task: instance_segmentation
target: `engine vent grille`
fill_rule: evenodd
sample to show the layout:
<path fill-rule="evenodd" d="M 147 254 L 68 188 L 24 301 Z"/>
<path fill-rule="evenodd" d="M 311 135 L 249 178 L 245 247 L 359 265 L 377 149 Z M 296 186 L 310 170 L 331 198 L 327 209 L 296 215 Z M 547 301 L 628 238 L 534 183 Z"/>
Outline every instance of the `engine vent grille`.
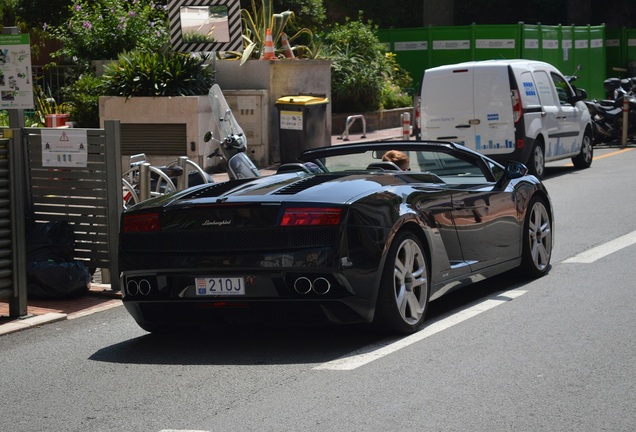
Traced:
<path fill-rule="evenodd" d="M 319 175 L 317 176 L 312 176 L 296 182 L 277 191 L 272 194 L 276 195 L 293 195 L 301 192 L 310 188 L 345 176 L 346 175 Z"/>

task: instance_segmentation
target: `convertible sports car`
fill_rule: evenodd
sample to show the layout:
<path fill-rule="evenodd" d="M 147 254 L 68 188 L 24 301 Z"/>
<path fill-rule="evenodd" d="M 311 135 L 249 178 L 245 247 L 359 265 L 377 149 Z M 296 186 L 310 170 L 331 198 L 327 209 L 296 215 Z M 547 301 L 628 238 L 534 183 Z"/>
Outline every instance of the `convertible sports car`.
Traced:
<path fill-rule="evenodd" d="M 416 331 L 425 318 L 428 302 L 451 290 L 515 268 L 531 277 L 542 277 L 549 269 L 553 237 L 553 213 L 546 187 L 521 164 L 513 162 L 504 167 L 484 156 L 456 144 L 435 142 L 393 141 L 362 144 L 347 144 L 308 150 L 299 156 L 299 162 L 282 165 L 274 175 L 198 186 L 137 204 L 121 215 L 120 260 L 124 306 L 142 328 L 148 331 L 169 331 L 207 324 L 249 322 L 300 322 L 320 320 L 337 323 L 373 322 L 389 332 L 408 333 Z M 381 159 L 388 150 L 399 150 L 408 156 L 408 170 L 401 170 L 393 163 Z"/>

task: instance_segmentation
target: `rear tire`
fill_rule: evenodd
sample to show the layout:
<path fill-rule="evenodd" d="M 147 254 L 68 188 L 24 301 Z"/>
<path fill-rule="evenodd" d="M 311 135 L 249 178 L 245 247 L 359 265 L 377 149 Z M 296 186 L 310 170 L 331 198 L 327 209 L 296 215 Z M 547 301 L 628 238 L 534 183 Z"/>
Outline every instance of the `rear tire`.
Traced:
<path fill-rule="evenodd" d="M 528 207 L 524 221 L 523 240 L 522 261 L 520 269 L 523 274 L 535 278 L 541 277 L 547 273 L 550 267 L 550 263 L 552 248 L 552 222 L 548 206 L 542 198 L 537 197 L 533 197 Z"/>
<path fill-rule="evenodd" d="M 593 141 L 591 133 L 588 128 L 584 134 L 580 153 L 575 157 L 571 159 L 575 168 L 580 169 L 590 168 L 593 158 Z"/>
<path fill-rule="evenodd" d="M 527 164 L 530 174 L 531 174 L 540 179 L 543 177 L 545 170 L 545 161 L 544 144 L 541 139 L 537 139 L 535 143 L 530 156 Z"/>
<path fill-rule="evenodd" d="M 375 321 L 382 329 L 392 333 L 409 334 L 416 331 L 424 320 L 428 306 L 430 287 L 427 258 L 425 251 L 420 240 L 412 232 L 404 231 L 397 234 L 391 245 L 381 279 L 378 296 Z"/>

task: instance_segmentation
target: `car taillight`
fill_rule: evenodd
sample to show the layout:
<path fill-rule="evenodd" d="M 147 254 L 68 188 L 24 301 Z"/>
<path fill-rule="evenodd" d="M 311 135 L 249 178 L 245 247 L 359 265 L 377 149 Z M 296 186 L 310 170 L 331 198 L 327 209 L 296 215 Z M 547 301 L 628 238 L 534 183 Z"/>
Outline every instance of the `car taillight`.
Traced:
<path fill-rule="evenodd" d="M 308 226 L 331 225 L 339 225 L 341 216 L 342 209 L 338 208 L 287 208 L 282 217 L 280 225 L 283 226 Z"/>
<path fill-rule="evenodd" d="M 159 231 L 161 227 L 159 215 L 158 213 L 148 213 L 150 214 L 127 215 L 123 217 L 122 224 L 122 231 L 127 233 L 134 232 L 144 232 Z"/>
<path fill-rule="evenodd" d="M 514 89 L 513 91 L 512 89 L 512 95 L 511 100 L 512 98 L 513 118 L 515 123 L 517 123 L 521 118 L 523 114 L 523 110 L 521 100 L 518 89 Z"/>

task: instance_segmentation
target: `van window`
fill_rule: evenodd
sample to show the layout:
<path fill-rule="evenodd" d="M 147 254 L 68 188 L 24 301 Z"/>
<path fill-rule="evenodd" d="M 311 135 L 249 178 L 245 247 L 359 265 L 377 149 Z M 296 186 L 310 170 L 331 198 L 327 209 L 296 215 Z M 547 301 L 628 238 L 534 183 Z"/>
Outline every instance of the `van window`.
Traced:
<path fill-rule="evenodd" d="M 569 85 L 564 78 L 557 74 L 551 72 L 551 76 L 561 105 L 572 105 L 568 101 L 568 99 L 571 95 L 571 91 Z"/>
<path fill-rule="evenodd" d="M 520 77 L 522 82 L 520 83 L 521 89 L 521 96 L 525 107 L 533 105 L 540 105 L 538 94 L 534 81 L 530 72 L 523 72 Z"/>
<path fill-rule="evenodd" d="M 557 106 L 552 90 L 552 82 L 545 71 L 535 71 L 534 74 L 536 84 L 540 100 L 543 106 Z"/>

